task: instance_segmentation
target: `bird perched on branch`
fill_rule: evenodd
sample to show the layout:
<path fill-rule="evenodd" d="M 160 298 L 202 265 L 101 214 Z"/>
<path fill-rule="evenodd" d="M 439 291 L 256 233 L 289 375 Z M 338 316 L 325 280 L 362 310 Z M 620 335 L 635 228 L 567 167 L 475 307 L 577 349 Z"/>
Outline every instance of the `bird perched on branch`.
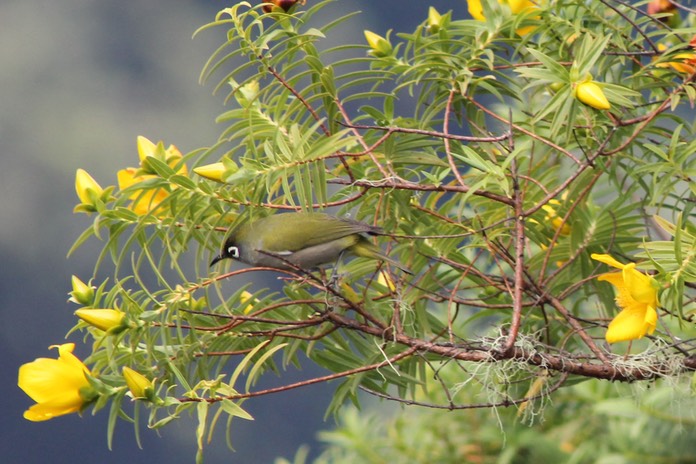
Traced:
<path fill-rule="evenodd" d="M 409 270 L 384 254 L 381 249 L 369 241 L 364 235 L 386 235 L 382 229 L 359 221 L 337 217 L 322 213 L 310 213 L 298 212 L 271 215 L 267 217 L 243 223 L 230 231 L 220 254 L 211 261 L 211 266 L 224 259 L 235 259 L 254 266 L 264 266 L 287 270 L 298 268 L 307 270 L 329 263 L 335 262 L 345 253 L 386 262 L 411 275 Z"/>

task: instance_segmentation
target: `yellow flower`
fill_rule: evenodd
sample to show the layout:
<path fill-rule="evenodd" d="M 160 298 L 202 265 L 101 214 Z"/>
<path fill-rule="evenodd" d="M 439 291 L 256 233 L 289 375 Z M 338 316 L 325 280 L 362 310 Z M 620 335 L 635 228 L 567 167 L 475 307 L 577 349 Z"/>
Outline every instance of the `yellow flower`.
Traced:
<path fill-rule="evenodd" d="M 367 42 L 371 49 L 370 53 L 377 57 L 385 57 L 391 55 L 393 48 L 390 42 L 385 38 L 368 30 L 364 30 L 364 34 Z"/>
<path fill-rule="evenodd" d="M 657 67 L 664 68 L 672 67 L 676 71 L 683 74 L 693 74 L 696 70 L 696 52 L 684 52 L 677 54 L 673 57 L 675 61 L 665 62 L 656 64 Z M 663 44 L 658 44 L 658 51 L 664 51 L 668 48 Z"/>
<path fill-rule="evenodd" d="M 130 392 L 134 398 L 140 398 L 151 399 L 154 394 L 154 385 L 149 379 L 136 371 L 128 367 L 123 367 L 122 373 Z"/>
<path fill-rule="evenodd" d="M 140 162 L 140 169 L 129 167 L 117 172 L 119 189 L 123 189 L 147 180 L 157 178 L 150 166 L 149 159 L 154 158 L 167 164 L 173 169 L 178 167 L 176 174 L 186 176 L 188 172 L 185 164 L 181 163 L 183 156 L 176 146 L 170 145 L 165 151 L 162 142 L 155 144 L 145 137 L 138 135 L 136 144 Z M 155 211 L 163 200 L 167 198 L 170 191 L 161 187 L 145 191 L 136 190 L 128 197 L 133 201 L 129 207 L 138 215 L 144 215 Z"/>
<path fill-rule="evenodd" d="M 24 418 L 31 421 L 43 421 L 62 415 L 78 412 L 82 407 L 93 399 L 94 395 L 86 376 L 91 374 L 89 369 L 76 357 L 72 353 L 75 345 L 71 343 L 60 345 L 54 345 L 49 348 L 58 348 L 59 354 L 59 359 L 39 358 L 20 367 L 18 377 L 18 386 L 37 403 L 24 412 Z"/>
<path fill-rule="evenodd" d="M 507 4 L 510 9 L 510 12 L 514 15 L 525 12 L 532 9 L 538 9 L 538 6 L 533 2 L 529 0 L 498 0 L 498 4 Z M 468 10 L 473 19 L 480 21 L 485 21 L 486 19 L 483 11 L 483 7 L 480 0 L 468 0 Z M 527 26 L 516 30 L 517 35 L 524 35 L 535 29 L 535 26 Z"/>
<path fill-rule="evenodd" d="M 222 162 L 219 162 L 210 164 L 197 167 L 193 169 L 194 173 L 195 173 L 205 178 L 218 182 L 223 182 L 223 175 L 225 172 L 225 167 Z"/>
<path fill-rule="evenodd" d="M 542 208 L 548 214 L 544 217 L 546 221 L 550 221 L 552 225 L 555 230 L 560 230 L 560 234 L 564 236 L 568 236 L 571 232 L 571 228 L 569 224 L 563 221 L 562 217 L 558 217 L 557 213 L 554 207 L 550 206 L 550 204 L 556 205 L 560 206 L 561 203 L 557 200 L 550 200 L 548 205 L 543 205 Z"/>
<path fill-rule="evenodd" d="M 393 281 L 390 275 L 385 272 L 386 271 L 381 271 L 378 276 L 377 278 L 377 282 L 387 288 L 390 292 L 394 292 L 396 290 L 396 286 Z"/>
<path fill-rule="evenodd" d="M 596 109 L 603 110 L 607 110 L 611 108 L 610 104 L 603 92 L 600 86 L 588 79 L 578 84 L 575 88 L 575 95 L 578 100 L 583 103 Z"/>
<path fill-rule="evenodd" d="M 635 263 L 623 264 L 607 254 L 592 254 L 591 258 L 621 270 L 621 272 L 606 273 L 598 276 L 598 280 L 607 281 L 617 288 L 616 304 L 622 309 L 619 313 L 610 323 L 605 337 L 608 343 L 614 343 L 642 338 L 646 333 L 651 334 L 655 331 L 657 320 L 657 314 L 656 309 L 658 305 L 657 291 L 658 283 L 651 277 L 635 269 Z"/>
<path fill-rule="evenodd" d="M 173 169 L 179 164 L 183 157 L 181 153 L 175 145 L 170 145 L 167 149 L 163 149 L 163 145 L 161 141 L 157 144 L 142 136 L 138 136 L 136 142 L 141 168 L 149 172 L 148 161 L 149 156 L 155 158 L 168 164 Z M 178 175 L 187 175 L 187 169 L 185 164 L 181 164 L 177 171 Z"/>
<path fill-rule="evenodd" d="M 90 325 L 106 332 L 114 333 L 125 327 L 125 314 L 121 311 L 113 309 L 86 309 L 85 308 L 76 310 L 74 314 Z"/>
<path fill-rule="evenodd" d="M 75 187 L 77 195 L 80 200 L 81 204 L 76 207 L 74 212 L 89 212 L 96 211 L 94 207 L 97 199 L 101 197 L 104 191 L 100 185 L 83 169 L 77 169 L 75 180 Z"/>
<path fill-rule="evenodd" d="M 144 215 L 157 209 L 161 202 L 167 198 L 169 192 L 162 188 L 143 191 L 135 191 L 128 197 L 133 201 L 129 208 L 139 215 Z M 158 176 L 147 174 L 138 174 L 138 169 L 134 168 L 126 168 L 117 172 L 118 186 L 121 191 L 131 186 L 150 179 L 156 178 Z"/>

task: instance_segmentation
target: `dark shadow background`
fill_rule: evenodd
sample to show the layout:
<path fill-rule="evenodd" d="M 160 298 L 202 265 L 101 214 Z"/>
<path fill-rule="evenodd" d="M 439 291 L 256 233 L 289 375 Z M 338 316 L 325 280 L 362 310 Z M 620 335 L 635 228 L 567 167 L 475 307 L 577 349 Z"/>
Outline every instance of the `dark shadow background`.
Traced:
<path fill-rule="evenodd" d="M 219 1 L 3 0 L 0 4 L 0 212 L 0 315 L 1 388 L 0 461 L 11 464 L 99 462 L 104 463 L 145 462 L 189 463 L 195 460 L 194 419 L 185 418 L 157 432 L 141 428 L 142 450 L 138 448 L 131 424 L 118 423 L 111 452 L 106 446 L 107 411 L 66 416 L 37 424 L 22 419 L 22 412 L 33 403 L 16 385 L 18 366 L 39 357 L 55 357 L 57 352 L 46 347 L 64 342 L 67 331 L 73 326 L 75 305 L 66 302 L 72 274 L 89 277 L 101 244 L 90 241 L 68 260 L 65 255 L 75 239 L 92 222 L 89 217 L 71 213 L 77 199 L 74 190 L 75 169 L 84 168 L 103 186 L 116 184 L 116 170 L 137 164 L 136 135 L 175 144 L 184 152 L 214 143 L 222 129 L 213 120 L 225 110 L 221 96 L 211 95 L 212 87 L 197 84 L 199 71 L 219 42 L 222 30 L 190 39 L 194 31 L 231 3 Z M 236 453 L 226 448 L 223 423 L 206 451 L 206 462 L 268 463 L 280 455 L 291 459 L 300 445 L 308 443 L 315 457 L 322 447 L 315 439 L 317 429 L 332 427 L 323 417 L 334 387 L 330 383 L 244 403 L 256 421 L 236 421 L 231 430 Z M 342 0 L 323 10 L 325 15 L 340 16 L 359 9 L 364 13 L 340 29 L 332 40 L 363 43 L 363 28 L 384 35 L 389 28 L 408 33 L 427 16 L 428 5 L 435 5 L 442 14 L 452 8 L 457 19 L 466 16 L 466 2 L 459 0 Z M 284 372 L 282 380 L 269 375 L 266 386 L 309 378 L 313 372 Z M 77 344 L 76 354 L 82 358 L 86 353 L 80 334 L 68 338 Z"/>

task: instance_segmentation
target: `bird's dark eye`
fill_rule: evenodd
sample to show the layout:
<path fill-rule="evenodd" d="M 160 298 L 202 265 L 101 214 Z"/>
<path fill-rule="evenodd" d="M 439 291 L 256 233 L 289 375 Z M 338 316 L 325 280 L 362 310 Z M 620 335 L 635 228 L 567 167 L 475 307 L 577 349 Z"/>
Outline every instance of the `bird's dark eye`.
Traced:
<path fill-rule="evenodd" d="M 237 259 L 235 258 L 239 258 L 239 251 L 238 247 L 234 246 L 230 246 L 227 250 L 227 254 L 231 257 Z"/>

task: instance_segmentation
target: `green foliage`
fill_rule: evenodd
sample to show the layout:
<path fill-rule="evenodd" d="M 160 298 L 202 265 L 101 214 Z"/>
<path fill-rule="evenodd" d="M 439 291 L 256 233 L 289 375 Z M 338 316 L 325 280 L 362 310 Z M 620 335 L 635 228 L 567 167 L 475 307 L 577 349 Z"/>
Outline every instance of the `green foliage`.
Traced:
<path fill-rule="evenodd" d="M 341 412 L 337 430 L 321 432 L 318 437 L 328 446 L 314 464 L 335 464 L 361 462 L 379 464 L 393 462 L 426 463 L 457 463 L 466 462 L 512 464 L 536 462 L 564 464 L 619 463 L 688 463 L 694 460 L 693 442 L 696 434 L 693 397 L 685 389 L 685 382 L 674 384 L 663 382 L 651 385 L 647 391 L 639 391 L 635 387 L 587 381 L 560 391 L 552 405 L 540 409 L 533 405 L 524 412 L 517 408 L 497 409 L 473 409 L 452 412 L 407 406 L 399 410 L 375 403 L 360 414 L 355 408 L 346 408 Z M 293 460 L 293 464 L 303 464 L 309 461 L 300 455 Z M 429 396 L 432 401 L 435 396 L 431 390 Z M 527 412 L 536 407 L 532 415 Z"/>
<path fill-rule="evenodd" d="M 136 403 L 149 408 L 148 426 L 158 429 L 187 412 L 196 415 L 199 453 L 221 417 L 250 419 L 242 404 L 248 399 L 317 382 L 336 381 L 328 413 L 340 414 L 347 400 L 360 405 L 359 391 L 433 408 L 420 418 L 431 429 L 409 430 L 401 416 L 386 429 L 397 457 L 406 452 L 433 458 L 423 450 L 440 450 L 443 460 L 501 452 L 500 435 L 489 419 L 512 414 L 504 409 L 554 394 L 558 403 L 575 401 L 561 387 L 583 377 L 642 382 L 692 369 L 694 344 L 678 338 L 693 332 L 696 233 L 693 224 L 695 148 L 692 123 L 680 111 L 694 102 L 693 76 L 681 75 L 657 49 L 657 41 L 688 40 L 689 28 L 671 30 L 636 8 L 599 2 L 558 1 L 516 14 L 493 2 L 483 2 L 487 21 L 468 20 L 455 13 L 443 15 L 436 33 L 421 23 L 414 32 L 390 34 L 391 53 L 370 53 L 365 45 L 326 46 L 324 40 L 340 22 L 358 23 L 351 15 L 318 25 L 317 12 L 331 13 L 331 1 L 318 1 L 286 13 L 243 2 L 223 10 L 197 33 L 223 29 L 227 34 L 200 74 L 232 107 L 217 119 L 223 126 L 219 140 L 188 154 L 139 140 L 140 166 L 118 174 L 132 182 L 97 198 L 87 196 L 78 211 L 94 211 L 93 224 L 76 241 L 75 248 L 94 236 L 104 242 L 96 261 L 93 308 L 116 308 L 127 314 L 128 330 L 108 335 L 79 326 L 94 343 L 88 362 L 94 376 L 114 387 L 96 403 L 99 408 L 111 402 L 109 435 L 118 416 L 139 423 L 127 414 L 121 368 L 128 365 L 154 382 L 158 401 Z M 267 282 L 257 268 L 208 269 L 210 258 L 218 253 L 227 231 L 242 221 L 277 212 L 326 210 L 382 227 L 387 234 L 376 242 L 415 274 L 411 277 L 377 261 L 348 257 L 332 269 L 281 271 L 282 285 Z M 646 298 L 662 287 L 659 329 L 648 338 L 666 342 L 640 359 L 615 355 L 598 341 L 616 310 L 613 289 L 594 280 L 607 269 L 589 256 L 608 253 L 623 263 L 644 258 L 641 269 L 652 269 L 655 286 L 628 292 L 645 318 Z M 263 374 L 297 366 L 304 356 L 329 374 L 268 390 L 254 389 Z M 326 436 L 331 442 L 360 444 L 366 462 L 377 462 L 364 419 L 346 414 L 344 430 Z M 555 437 L 537 443 L 518 424 L 510 447 L 528 450 L 529 458 L 552 463 L 564 453 Z M 441 409 L 466 409 L 473 404 L 483 409 L 468 418 L 482 425 L 476 448 L 463 448 L 453 437 L 467 435 L 471 423 L 438 423 Z M 601 112 L 575 98 L 577 86 L 591 78 L 605 94 L 612 108 Z M 218 183 L 194 174 L 190 170 L 212 162 L 219 170 Z M 649 345 L 644 339 L 633 344 L 634 353 Z"/>

